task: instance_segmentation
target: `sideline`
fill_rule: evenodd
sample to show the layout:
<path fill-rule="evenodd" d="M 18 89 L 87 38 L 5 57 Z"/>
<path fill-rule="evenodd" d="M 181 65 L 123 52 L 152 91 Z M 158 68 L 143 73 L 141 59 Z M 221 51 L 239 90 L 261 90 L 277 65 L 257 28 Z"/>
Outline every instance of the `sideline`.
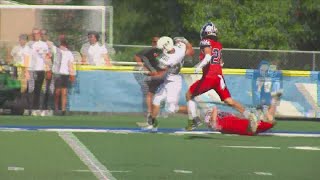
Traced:
<path fill-rule="evenodd" d="M 0 126 L 0 132 L 3 131 L 15 132 L 18 131 L 38 131 L 61 132 L 85 132 L 106 133 L 125 134 L 134 133 L 151 133 L 150 131 L 142 130 L 139 128 L 113 128 L 91 127 L 76 127 L 56 126 Z M 266 132 L 258 134 L 257 136 L 269 136 L 290 137 L 320 137 L 320 132 L 305 132 L 285 131 L 269 131 L 271 132 Z M 200 129 L 196 131 L 185 131 L 184 129 L 174 128 L 159 128 L 157 132 L 158 133 L 165 133 L 177 135 L 194 134 L 194 135 L 205 134 L 222 134 L 219 132 L 215 131 L 211 131 L 203 129 Z"/>

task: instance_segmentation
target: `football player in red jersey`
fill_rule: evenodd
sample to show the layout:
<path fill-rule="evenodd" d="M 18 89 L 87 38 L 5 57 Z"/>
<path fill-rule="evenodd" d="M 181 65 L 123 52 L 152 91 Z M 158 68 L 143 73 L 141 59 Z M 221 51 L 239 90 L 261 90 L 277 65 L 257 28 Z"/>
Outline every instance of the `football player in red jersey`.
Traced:
<path fill-rule="evenodd" d="M 231 113 L 219 111 L 215 106 L 212 110 L 207 111 L 205 118 L 205 122 L 207 126 L 211 129 L 224 133 L 231 134 L 235 134 L 252 136 L 262 132 L 264 132 L 270 129 L 275 125 L 276 121 L 274 120 L 274 116 L 276 111 L 276 107 L 280 99 L 282 92 L 280 91 L 273 94 L 271 105 L 266 113 L 262 113 L 261 109 L 257 110 L 258 115 L 259 119 L 258 121 L 247 119 L 241 115 L 236 115 Z"/>
<path fill-rule="evenodd" d="M 252 119 L 257 118 L 250 111 L 246 110 L 244 106 L 243 106 L 232 98 L 228 89 L 225 82 L 222 72 L 223 61 L 221 55 L 222 48 L 222 44 L 218 40 L 217 34 L 218 30 L 212 22 L 207 22 L 202 28 L 200 32 L 200 39 L 201 37 L 200 46 L 200 55 L 199 57 L 201 62 L 196 66 L 195 72 L 198 73 L 202 70 L 203 74 L 201 79 L 193 83 L 189 88 L 188 92 L 186 93 L 186 97 L 189 114 L 190 115 L 188 123 L 186 130 L 192 130 L 200 125 L 201 123 L 200 119 L 196 112 L 197 106 L 194 97 L 202 94 L 212 89 L 216 91 L 222 101 L 224 101 L 227 105 L 231 106 L 244 115 L 244 117 Z"/>

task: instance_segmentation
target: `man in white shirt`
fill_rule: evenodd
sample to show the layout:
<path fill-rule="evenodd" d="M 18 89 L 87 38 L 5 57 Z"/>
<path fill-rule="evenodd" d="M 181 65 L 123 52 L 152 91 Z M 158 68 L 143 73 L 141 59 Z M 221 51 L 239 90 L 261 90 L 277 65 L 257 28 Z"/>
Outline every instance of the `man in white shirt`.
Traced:
<path fill-rule="evenodd" d="M 54 85 L 53 81 L 52 80 L 52 74 L 51 72 L 54 55 L 54 50 L 53 52 L 54 44 L 53 42 L 49 40 L 48 31 L 47 29 L 41 29 L 40 32 L 41 36 L 41 40 L 47 44 L 49 50 L 46 59 L 48 64 L 47 65 L 49 70 L 47 71 L 46 72 L 45 79 L 45 83 L 44 96 L 42 104 L 42 110 L 43 110 L 41 115 L 44 115 L 49 114 L 49 109 L 51 109 L 51 107 L 49 107 L 49 103 L 51 106 L 51 101 L 53 104 Z"/>
<path fill-rule="evenodd" d="M 34 84 L 33 99 L 33 109 L 38 110 L 40 109 L 40 98 L 41 90 L 44 80 L 45 76 L 50 79 L 51 77 L 51 68 L 50 70 L 51 59 L 47 57 L 49 57 L 49 48 L 46 42 L 41 41 L 41 33 L 39 29 L 33 29 L 33 35 L 34 41 L 30 42 L 29 44 L 32 50 L 32 55 L 31 66 L 33 73 Z"/>
<path fill-rule="evenodd" d="M 175 39 L 175 45 L 171 38 L 166 36 L 162 36 L 157 43 L 157 48 L 161 49 L 164 53 L 160 56 L 159 63 L 162 71 L 153 76 L 149 76 L 151 81 L 157 78 L 164 78 L 164 82 L 159 88 L 155 95 L 153 100 L 152 117 L 152 125 L 145 128 L 155 130 L 156 132 L 158 125 L 156 118 L 158 115 L 160 110 L 160 106 L 163 101 L 167 102 L 166 103 L 166 111 L 170 114 L 181 112 L 186 113 L 186 107 L 178 106 L 181 91 L 182 87 L 182 76 L 180 75 L 180 71 L 183 65 L 183 60 L 186 55 L 192 56 L 194 53 L 194 51 L 191 44 L 184 38 Z"/>
<path fill-rule="evenodd" d="M 106 45 L 100 45 L 99 42 L 98 43 L 100 37 L 98 33 L 93 31 L 90 31 L 88 34 L 88 38 L 89 42 L 82 45 L 80 52 L 81 52 L 82 58 L 82 63 L 85 64 L 100 66 L 105 66 L 103 65 L 111 66 L 110 58 L 108 54 L 108 52 L 105 46 Z"/>

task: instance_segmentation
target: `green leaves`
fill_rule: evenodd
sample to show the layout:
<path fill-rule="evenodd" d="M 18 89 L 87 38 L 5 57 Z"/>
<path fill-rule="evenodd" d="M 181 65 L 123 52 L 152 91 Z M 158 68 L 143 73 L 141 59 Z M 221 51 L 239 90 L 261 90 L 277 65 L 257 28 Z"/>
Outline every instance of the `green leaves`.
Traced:
<path fill-rule="evenodd" d="M 228 0 L 224 1 L 207 1 L 201 0 L 196 3 L 185 0 L 177 0 L 185 11 L 182 11 L 182 16 L 184 28 L 192 32 L 196 33 L 207 20 L 213 21 L 217 26 L 219 30 L 219 37 L 225 47 L 234 48 L 247 48 L 270 49 L 295 49 L 302 48 L 296 43 L 291 43 L 295 41 L 297 35 L 304 38 L 300 39 L 304 42 L 309 40 L 314 41 L 319 39 L 319 35 L 315 36 L 309 36 L 318 32 L 314 26 L 320 27 L 319 19 L 314 23 L 310 21 L 309 16 L 305 16 L 299 21 L 295 15 L 297 7 L 298 8 L 307 14 L 317 13 L 316 17 L 320 17 L 318 4 L 311 0 L 301 2 L 293 0 L 271 1 L 239 1 Z"/>

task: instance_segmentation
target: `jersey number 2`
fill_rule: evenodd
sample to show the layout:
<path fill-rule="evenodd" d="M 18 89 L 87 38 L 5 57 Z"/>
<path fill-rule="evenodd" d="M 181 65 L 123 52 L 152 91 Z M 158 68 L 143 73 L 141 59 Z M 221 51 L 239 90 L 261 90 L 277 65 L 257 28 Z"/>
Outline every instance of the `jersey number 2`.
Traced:
<path fill-rule="evenodd" d="M 209 63 L 214 64 L 220 64 L 221 52 L 218 48 L 214 48 L 213 50 L 212 48 L 212 53 L 211 62 Z"/>

